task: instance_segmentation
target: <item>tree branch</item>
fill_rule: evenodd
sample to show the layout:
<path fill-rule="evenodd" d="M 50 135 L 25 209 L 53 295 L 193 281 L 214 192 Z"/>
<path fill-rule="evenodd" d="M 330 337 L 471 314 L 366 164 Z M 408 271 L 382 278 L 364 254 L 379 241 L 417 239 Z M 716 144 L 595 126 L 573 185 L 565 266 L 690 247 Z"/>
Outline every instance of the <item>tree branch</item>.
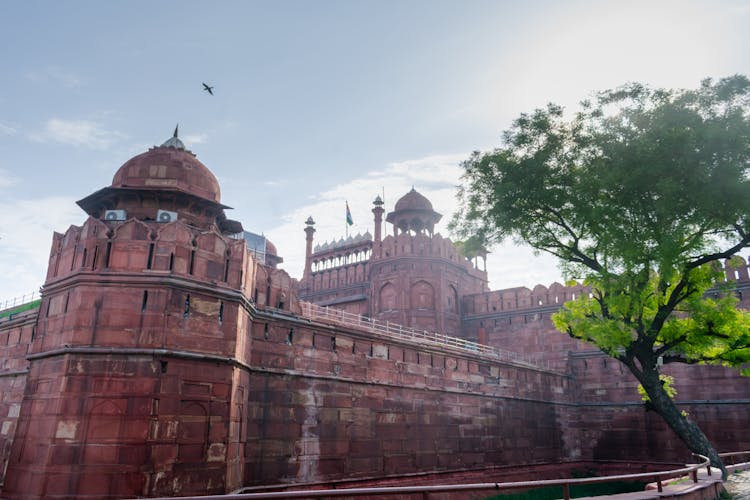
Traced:
<path fill-rule="evenodd" d="M 742 237 L 738 243 L 724 251 L 706 255 L 699 257 L 685 265 L 686 270 L 693 269 L 705 264 L 722 259 L 728 259 L 734 255 L 743 248 L 750 246 L 750 234 L 747 234 L 742 231 L 735 225 L 735 226 Z"/>

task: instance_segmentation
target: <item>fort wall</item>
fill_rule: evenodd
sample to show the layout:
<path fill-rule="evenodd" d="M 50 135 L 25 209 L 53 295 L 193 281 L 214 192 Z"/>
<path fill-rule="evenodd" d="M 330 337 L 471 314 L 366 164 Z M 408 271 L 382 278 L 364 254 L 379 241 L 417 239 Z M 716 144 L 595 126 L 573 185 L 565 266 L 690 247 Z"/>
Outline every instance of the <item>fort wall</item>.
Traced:
<path fill-rule="evenodd" d="M 318 322 L 302 315 L 291 291 L 294 282 L 282 271 L 262 266 L 247 272 L 256 282 L 244 284 L 246 294 L 261 291 L 258 304 L 232 289 L 152 276 L 143 271 L 137 277 L 120 272 L 104 281 L 87 268 L 78 269 L 48 283 L 41 307 L 1 322 L 3 395 L 0 439 L 3 461 L 16 463 L 3 488 L 9 491 L 27 491 L 25 498 L 65 496 L 71 491 L 94 496 L 188 494 L 198 492 L 223 492 L 240 486 L 331 481 L 508 464 L 543 463 L 569 460 L 642 459 L 684 460 L 687 450 L 658 417 L 647 410 L 636 394 L 634 380 L 618 362 L 554 330 L 548 317 L 555 307 L 545 303 L 467 316 L 468 324 L 483 328 L 489 344 L 552 361 L 553 370 L 502 361 L 463 349 L 382 337 L 357 328 Z M 678 403 L 699 423 L 720 450 L 750 447 L 742 436 L 747 425 L 750 385 L 722 367 L 667 367 L 677 377 Z M 498 292 L 495 296 L 526 306 L 534 295 L 522 289 Z M 189 315 L 184 313 L 186 291 L 191 294 Z M 143 307 L 143 289 L 152 290 Z"/>
<path fill-rule="evenodd" d="M 374 337 L 369 334 L 325 325 L 307 326 L 291 319 L 285 322 L 258 322 L 253 329 L 253 356 L 248 418 L 248 437 L 246 485 L 274 482 L 307 482 L 413 473 L 428 470 L 446 470 L 492 463 L 530 463 L 562 460 L 562 429 L 556 409 L 568 389 L 568 378 L 552 372 L 506 364 L 467 353 Z"/>
<path fill-rule="evenodd" d="M 252 257 L 244 241 L 231 238 L 243 231 L 240 223 L 226 219 L 216 179 L 180 142 L 176 133 L 170 140 L 124 163 L 109 186 L 78 202 L 91 217 L 54 238 L 40 308 L 0 319 L 0 448 L 2 496 L 13 499 L 88 498 L 220 494 L 246 486 L 383 478 L 429 472 L 474 470 L 480 467 L 604 459 L 684 459 L 685 451 L 671 432 L 636 396 L 634 380 L 617 362 L 554 330 L 550 317 L 564 302 L 589 293 L 583 285 L 486 290 L 486 273 L 459 253 L 459 246 L 433 232 L 440 215 L 415 189 L 400 199 L 388 217 L 395 234 L 381 240 L 382 200 L 375 199 L 376 237 L 312 253 L 313 220 L 308 218 L 305 273 L 300 284 L 275 266 L 282 258 L 270 252 L 262 263 Z M 692 414 L 721 449 L 746 448 L 750 384 L 722 367 L 675 368 L 679 404 Z M 329 305 L 368 316 L 349 323 L 315 314 L 298 300 L 297 290 Z M 725 270 L 744 306 L 750 309 L 750 285 L 746 261 L 734 261 Z M 375 319 L 417 328 L 408 336 L 372 327 Z M 528 360 L 497 355 L 502 348 Z M 461 336 L 451 340 L 424 329 Z"/>
<path fill-rule="evenodd" d="M 33 309 L 0 319 L 0 485 L 5 475 L 12 444 L 17 431 L 18 418 L 20 414 L 28 372 L 28 362 L 26 358 L 30 344 L 34 336 L 38 309 Z"/>

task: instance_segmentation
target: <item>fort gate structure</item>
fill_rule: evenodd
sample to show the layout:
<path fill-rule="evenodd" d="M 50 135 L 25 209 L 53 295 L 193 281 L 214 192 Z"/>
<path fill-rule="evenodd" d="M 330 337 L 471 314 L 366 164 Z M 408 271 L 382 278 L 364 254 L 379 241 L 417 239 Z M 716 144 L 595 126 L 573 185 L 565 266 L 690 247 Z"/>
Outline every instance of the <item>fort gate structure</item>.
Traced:
<path fill-rule="evenodd" d="M 306 264 L 299 282 L 277 267 L 282 258 L 270 242 L 249 246 L 240 223 L 227 218 L 216 177 L 175 137 L 127 161 L 116 172 L 111 184 L 77 202 L 89 218 L 54 237 L 40 307 L 0 318 L 0 476 L 3 498 L 93 498 L 217 494 L 255 485 L 327 483 L 360 478 L 375 481 L 428 472 L 458 472 L 490 467 L 606 459 L 643 460 L 683 459 L 687 451 L 661 421 L 640 403 L 633 379 L 621 366 L 592 347 L 555 332 L 549 316 L 567 300 L 589 292 L 582 286 L 541 286 L 489 291 L 483 254 L 462 255 L 457 245 L 433 231 L 441 216 L 416 189 L 404 195 L 387 215 L 380 197 L 373 203 L 374 233 L 314 246 L 314 219 L 306 222 Z M 674 368 L 679 405 L 692 415 L 720 450 L 749 449 L 750 382 L 721 367 Z M 725 269 L 745 307 L 750 307 L 748 269 L 744 264 Z M 388 222 L 393 233 L 383 236 Z"/>

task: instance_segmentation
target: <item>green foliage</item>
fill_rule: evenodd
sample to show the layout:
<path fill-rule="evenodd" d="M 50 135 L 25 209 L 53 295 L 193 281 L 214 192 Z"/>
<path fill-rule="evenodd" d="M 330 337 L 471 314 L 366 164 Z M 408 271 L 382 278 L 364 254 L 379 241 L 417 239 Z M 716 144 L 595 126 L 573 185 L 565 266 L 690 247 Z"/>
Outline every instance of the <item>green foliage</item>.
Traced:
<path fill-rule="evenodd" d="M 721 459 L 700 430 L 681 413 L 660 384 L 658 362 L 711 363 L 735 367 L 750 376 L 750 312 L 739 310 L 731 289 L 713 289 L 715 283 L 722 281 L 719 268 L 726 259 L 730 268 L 743 264 L 734 255 L 750 245 L 750 79 L 739 75 L 715 81 L 706 80 L 695 90 L 655 90 L 637 83 L 599 93 L 569 118 L 557 104 L 520 116 L 503 136 L 502 146 L 490 152 L 475 152 L 463 164 L 464 172 L 458 196 L 462 206 L 450 225 L 463 238 L 473 237 L 486 244 L 511 238 L 559 257 L 565 278 L 582 280 L 591 293 L 567 303 L 552 317 L 556 328 L 574 337 L 591 343 L 625 364 L 642 385 L 653 407 L 693 451 L 709 456 L 713 464 L 721 467 Z"/>
<path fill-rule="evenodd" d="M 750 245 L 750 80 L 743 76 L 734 76 L 717 81 L 707 80 L 696 90 L 655 90 L 637 83 L 599 93 L 570 118 L 554 104 L 519 117 L 504 135 L 502 146 L 488 153 L 475 152 L 463 165 L 465 171 L 458 195 L 462 205 L 451 226 L 463 238 L 473 237 L 487 244 L 510 237 L 559 257 L 566 278 L 582 279 L 592 293 L 569 303 L 552 317 L 557 329 L 595 345 L 626 364 L 637 377 L 649 370 L 657 372 L 656 359 L 661 356 L 665 362 L 712 363 L 741 367 L 750 360 L 750 316 L 737 308 L 731 290 L 720 290 L 717 297 L 707 294 L 720 279 L 719 264 Z M 742 265 L 735 259 L 729 266 Z"/>
<path fill-rule="evenodd" d="M 614 495 L 620 493 L 625 493 L 645 490 L 646 483 L 640 482 L 621 482 L 613 482 L 577 485 L 571 486 L 570 490 L 571 498 L 576 498 L 592 496 Z M 562 498 L 562 487 L 545 487 L 526 491 L 519 493 L 511 493 L 494 496 L 487 500 L 553 500 Z"/>
<path fill-rule="evenodd" d="M 664 389 L 668 396 L 672 399 L 677 395 L 677 391 L 674 385 L 674 379 L 672 376 L 661 374 L 659 378 Z M 638 393 L 641 397 L 642 401 L 646 402 L 650 402 L 650 398 L 643 386 L 639 384 L 637 388 Z"/>
<path fill-rule="evenodd" d="M 461 255 L 468 258 L 472 258 L 478 255 L 481 255 L 486 252 L 482 243 L 477 237 L 470 237 L 463 241 L 456 241 L 455 244 L 459 251 Z"/>

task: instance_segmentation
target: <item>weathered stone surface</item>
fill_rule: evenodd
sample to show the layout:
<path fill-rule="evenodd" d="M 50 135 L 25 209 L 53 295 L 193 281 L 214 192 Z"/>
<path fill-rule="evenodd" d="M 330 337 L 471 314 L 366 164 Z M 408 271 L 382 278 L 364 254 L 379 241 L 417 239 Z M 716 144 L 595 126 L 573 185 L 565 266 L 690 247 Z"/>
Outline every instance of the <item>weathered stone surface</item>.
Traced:
<path fill-rule="evenodd" d="M 90 218 L 54 237 L 42 303 L 38 309 L 0 320 L 0 471 L 5 471 L 2 497 L 17 499 L 90 497 L 109 498 L 225 493 L 246 485 L 338 481 L 418 473 L 569 460 L 685 459 L 686 450 L 655 414 L 646 412 L 635 391 L 635 381 L 616 362 L 555 331 L 548 316 L 559 306 L 587 289 L 557 285 L 487 291 L 485 272 L 461 256 L 451 241 L 431 232 L 436 211 L 412 194 L 391 219 L 401 225 L 392 237 L 367 239 L 309 254 L 300 291 L 316 302 L 344 300 L 336 308 L 479 341 L 533 359 L 532 364 L 432 342 L 384 336 L 355 323 L 346 326 L 320 322 L 304 315 L 296 294 L 297 283 L 275 265 L 256 261 L 243 242 L 221 232 L 223 212 L 217 184 L 193 190 L 189 176 L 153 167 L 146 152 L 116 177 L 122 181 L 81 201 Z M 747 432 L 750 382 L 721 367 L 692 367 L 670 370 L 677 380 L 678 400 L 721 450 L 750 449 Z M 750 288 L 747 268 L 726 273 L 743 290 Z M 178 212 L 178 220 L 162 224 L 152 219 L 158 208 Z M 127 221 L 104 221 L 105 209 L 124 209 L 131 215 Z M 170 177 L 180 189 L 174 192 L 151 180 Z M 742 307 L 750 307 L 750 293 L 744 293 Z M 382 221 L 382 208 L 375 207 L 376 220 Z M 139 181 L 128 187 L 122 182 L 132 177 Z"/>

